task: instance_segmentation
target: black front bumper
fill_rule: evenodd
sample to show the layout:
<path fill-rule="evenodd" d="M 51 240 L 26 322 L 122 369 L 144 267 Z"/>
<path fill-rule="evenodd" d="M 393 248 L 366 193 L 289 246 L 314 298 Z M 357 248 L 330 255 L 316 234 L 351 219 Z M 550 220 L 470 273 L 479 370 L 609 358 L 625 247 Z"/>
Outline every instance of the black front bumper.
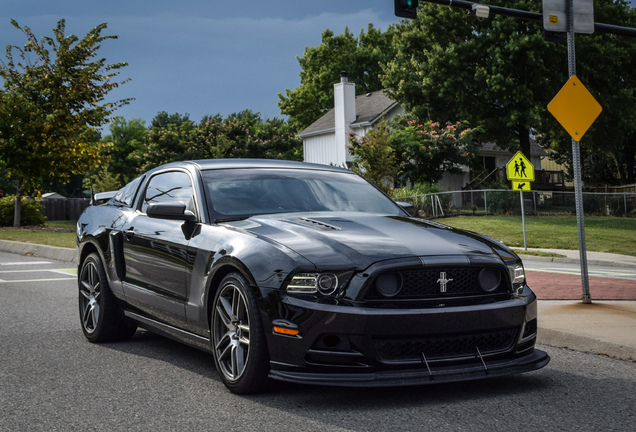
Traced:
<path fill-rule="evenodd" d="M 315 384 L 350 386 L 388 386 L 411 385 L 470 380 L 527 372 L 541 368 L 549 362 L 549 356 L 544 352 L 535 350 L 537 323 L 536 297 L 527 286 L 522 295 L 503 301 L 459 307 L 421 308 L 377 308 L 315 302 L 284 295 L 269 303 L 278 305 L 274 309 L 265 307 L 261 310 L 270 354 L 270 377 L 277 380 Z M 297 329 L 300 333 L 294 337 L 273 332 L 274 325 Z"/>

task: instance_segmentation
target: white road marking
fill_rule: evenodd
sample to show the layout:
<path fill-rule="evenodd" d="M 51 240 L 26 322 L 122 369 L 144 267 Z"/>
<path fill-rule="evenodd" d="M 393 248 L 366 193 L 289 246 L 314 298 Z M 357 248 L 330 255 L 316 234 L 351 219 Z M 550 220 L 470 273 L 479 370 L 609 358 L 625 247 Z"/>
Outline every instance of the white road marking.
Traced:
<path fill-rule="evenodd" d="M 32 270 L 34 269 L 24 270 L 10 270 L 0 271 L 0 274 L 7 274 L 30 273 L 30 274 L 37 273 L 48 272 L 62 275 L 67 276 L 74 276 L 72 277 L 48 278 L 40 279 L 18 280 L 10 280 L 0 279 L 0 284 L 5 283 L 17 283 L 26 282 L 26 283 L 35 282 L 65 281 L 76 280 L 77 269 L 40 269 Z"/>
<path fill-rule="evenodd" d="M 75 280 L 78 278 L 54 278 L 50 279 L 43 279 L 21 280 L 1 280 L 0 278 L 0 284 L 5 283 L 22 283 L 43 282 L 65 281 Z"/>
<path fill-rule="evenodd" d="M 32 262 L 14 262 L 4 263 L 0 263 L 0 266 L 4 266 L 23 265 L 38 265 L 51 264 L 51 262 L 43 261 L 34 261 Z"/>
<path fill-rule="evenodd" d="M 0 270 L 0 274 L 17 273 L 26 273 L 45 272 L 49 272 L 65 274 L 65 275 L 72 274 L 76 274 L 77 270 L 75 269 L 38 269 L 36 270 L 30 269 L 28 270 Z"/>

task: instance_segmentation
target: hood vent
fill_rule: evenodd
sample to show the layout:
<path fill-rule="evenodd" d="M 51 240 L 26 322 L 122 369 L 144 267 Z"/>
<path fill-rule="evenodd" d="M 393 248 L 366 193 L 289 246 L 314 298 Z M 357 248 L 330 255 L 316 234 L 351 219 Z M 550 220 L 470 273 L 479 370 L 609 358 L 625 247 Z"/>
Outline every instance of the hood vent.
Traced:
<path fill-rule="evenodd" d="M 309 226 L 315 228 L 325 230 L 332 230 L 337 231 L 342 230 L 335 226 L 319 221 L 313 219 L 305 218 L 297 218 L 299 219 L 289 220 L 290 222 L 305 226 Z"/>

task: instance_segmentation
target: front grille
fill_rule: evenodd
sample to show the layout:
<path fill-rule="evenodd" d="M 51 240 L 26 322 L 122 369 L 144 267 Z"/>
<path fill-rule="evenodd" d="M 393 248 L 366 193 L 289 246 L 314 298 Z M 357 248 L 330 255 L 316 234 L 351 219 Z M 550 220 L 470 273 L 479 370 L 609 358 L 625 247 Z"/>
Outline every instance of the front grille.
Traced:
<path fill-rule="evenodd" d="M 375 348 L 379 359 L 383 362 L 398 362 L 421 361 L 423 353 L 428 360 L 450 359 L 477 355 L 477 347 L 482 355 L 498 353 L 508 351 L 514 343 L 517 333 L 516 329 L 510 329 L 494 332 L 448 336 L 444 337 L 429 337 L 394 339 L 375 339 Z"/>
<path fill-rule="evenodd" d="M 479 274 L 482 268 L 476 267 L 467 267 L 452 268 L 416 269 L 408 269 L 397 271 L 402 282 L 402 288 L 393 299 L 419 299 L 444 298 L 482 295 L 487 294 L 481 288 L 479 281 Z M 498 269 L 501 275 L 499 286 L 489 294 L 500 294 L 506 291 L 507 277 Z M 383 297 L 373 284 L 367 292 L 365 300 L 383 299 Z M 442 273 L 447 281 L 442 288 Z"/>

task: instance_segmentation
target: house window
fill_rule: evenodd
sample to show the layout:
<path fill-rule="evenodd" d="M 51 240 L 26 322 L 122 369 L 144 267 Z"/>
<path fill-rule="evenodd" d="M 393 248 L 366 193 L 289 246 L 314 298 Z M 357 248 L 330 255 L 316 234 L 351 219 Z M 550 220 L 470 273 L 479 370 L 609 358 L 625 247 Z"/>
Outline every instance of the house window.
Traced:
<path fill-rule="evenodd" d="M 496 158 L 494 157 L 488 156 L 484 156 L 483 159 L 484 168 L 489 172 L 491 172 L 497 168 L 496 165 Z"/>

